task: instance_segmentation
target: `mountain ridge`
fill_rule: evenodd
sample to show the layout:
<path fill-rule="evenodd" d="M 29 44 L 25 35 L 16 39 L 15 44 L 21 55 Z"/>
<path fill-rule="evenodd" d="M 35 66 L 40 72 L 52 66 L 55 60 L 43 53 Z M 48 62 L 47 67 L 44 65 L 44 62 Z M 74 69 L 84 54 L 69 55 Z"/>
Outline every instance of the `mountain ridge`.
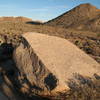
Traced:
<path fill-rule="evenodd" d="M 92 5 L 88 3 L 84 4 L 81 4 L 78 6 L 74 8 L 67 12 L 66 12 L 63 14 L 45 23 L 47 25 L 54 26 L 58 26 L 66 28 L 75 27 L 81 25 L 79 24 L 84 24 L 85 23 L 89 20 L 93 19 L 94 18 L 100 14 L 100 9 L 99 9 Z"/>
<path fill-rule="evenodd" d="M 7 16 L 9 17 L 0 17 L 0 21 L 23 21 L 27 22 L 28 21 L 32 21 L 32 19 L 30 18 L 20 16 L 16 17 L 11 16 L 13 17 Z"/>

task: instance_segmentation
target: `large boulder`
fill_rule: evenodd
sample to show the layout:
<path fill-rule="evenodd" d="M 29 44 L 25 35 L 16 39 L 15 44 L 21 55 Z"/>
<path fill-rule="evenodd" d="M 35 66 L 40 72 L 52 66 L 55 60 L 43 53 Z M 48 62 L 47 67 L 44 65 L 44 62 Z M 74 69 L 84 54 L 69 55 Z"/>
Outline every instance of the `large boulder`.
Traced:
<path fill-rule="evenodd" d="M 95 73 L 99 75 L 100 75 L 100 65 L 94 60 L 78 48 L 74 45 L 68 41 L 64 39 L 53 36 L 43 35 L 45 34 L 33 33 L 28 33 L 23 35 L 23 37 L 24 37 L 21 43 L 16 48 L 14 51 L 13 57 L 17 68 L 18 73 L 18 78 L 17 78 L 19 86 L 21 92 L 26 93 L 30 95 L 34 94 L 41 95 L 49 95 L 53 93 L 62 92 L 69 89 L 67 82 L 76 74 L 74 73 L 79 74 L 85 77 L 92 77 Z"/>

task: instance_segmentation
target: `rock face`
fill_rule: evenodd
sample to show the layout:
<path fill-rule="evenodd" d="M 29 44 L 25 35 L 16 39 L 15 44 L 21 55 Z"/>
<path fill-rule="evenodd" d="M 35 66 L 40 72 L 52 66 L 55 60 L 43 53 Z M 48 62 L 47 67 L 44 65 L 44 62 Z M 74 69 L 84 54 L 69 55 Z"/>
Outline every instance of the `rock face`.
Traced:
<path fill-rule="evenodd" d="M 45 34 L 33 33 L 28 33 L 23 35 L 25 39 L 19 44 L 14 51 L 13 57 L 17 68 L 18 74 L 17 72 L 18 78 L 18 84 L 20 84 L 20 86 L 19 87 L 21 92 L 26 93 L 30 95 L 34 94 L 41 95 L 50 95 L 51 93 L 62 92 L 69 89 L 67 83 L 69 80 L 69 79 L 73 78 L 74 74 L 76 73 L 86 77 L 92 77 L 95 73 L 100 75 L 99 69 L 100 71 L 100 65 L 90 57 L 83 52 L 74 45 L 68 41 L 64 39 L 53 36 L 43 35 Z"/>
<path fill-rule="evenodd" d="M 56 76 L 55 76 L 50 72 L 52 71 L 49 71 L 41 60 L 37 55 L 33 49 L 31 47 L 27 41 L 23 39 L 23 42 L 18 46 L 14 52 L 14 60 L 19 71 L 20 75 L 19 74 L 19 79 L 17 80 L 21 81 L 18 83 L 22 85 L 21 87 L 23 88 L 21 88 L 22 92 L 28 92 L 32 91 L 30 92 L 41 95 L 44 95 L 45 92 L 45 96 L 47 94 L 57 86 L 57 84 L 58 80 L 57 80 Z"/>

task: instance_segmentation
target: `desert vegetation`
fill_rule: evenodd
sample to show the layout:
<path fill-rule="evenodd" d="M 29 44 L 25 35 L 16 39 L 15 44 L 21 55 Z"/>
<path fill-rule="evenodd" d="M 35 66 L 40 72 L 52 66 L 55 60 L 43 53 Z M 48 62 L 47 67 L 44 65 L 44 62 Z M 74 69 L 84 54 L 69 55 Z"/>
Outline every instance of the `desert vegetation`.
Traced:
<path fill-rule="evenodd" d="M 17 34 L 23 34 L 27 32 L 35 32 L 42 33 L 55 36 L 61 37 L 67 39 L 76 45 L 81 49 L 85 51 L 88 54 L 99 62 L 100 62 L 100 40 L 99 33 L 88 31 L 81 31 L 73 29 L 67 29 L 59 27 L 55 27 L 44 25 L 36 25 L 28 23 L 17 21 L 14 22 L 10 21 L 11 22 L 6 21 L 8 22 L 4 21 L 5 22 L 1 21 L 0 24 L 0 33 L 1 35 L 10 34 L 10 35 Z"/>
<path fill-rule="evenodd" d="M 75 79 L 70 79 L 68 83 L 70 88 L 71 88 L 71 90 L 64 93 L 59 93 L 57 94 L 59 95 L 50 97 L 48 97 L 53 99 L 51 100 L 99 100 L 100 98 L 100 93 L 99 95 L 100 89 L 100 76 L 99 76 L 95 74 L 93 78 L 92 79 L 88 77 L 89 78 L 85 77 L 84 77 L 80 75 L 76 74 L 75 77 Z"/>
<path fill-rule="evenodd" d="M 32 32 L 36 32 L 50 35 L 64 38 L 75 44 L 75 45 L 86 53 L 94 59 L 100 64 L 100 20 L 99 16 L 100 14 L 100 10 L 93 6 L 89 4 L 83 5 L 85 4 L 83 4 L 56 18 L 45 23 L 37 22 L 32 21 L 31 19 L 19 17 L 17 18 L 10 17 L 1 18 L 0 21 L 0 80 L 1 78 L 0 85 L 0 90 L 2 90 L 5 94 L 5 88 L 2 88 L 3 84 L 6 84 L 9 89 L 10 86 L 11 90 L 9 91 L 13 91 L 16 95 L 17 92 L 17 97 L 21 96 L 20 97 L 25 99 L 26 100 L 75 100 L 100 100 L 100 77 L 98 74 L 94 73 L 93 77 L 86 77 L 79 74 L 75 73 L 73 78 L 66 82 L 70 89 L 69 91 L 65 91 L 62 93 L 59 92 L 55 95 L 47 96 L 49 95 L 44 96 L 40 96 L 36 94 L 32 94 L 31 90 L 27 92 L 27 88 L 26 90 L 22 88 L 23 86 L 19 83 L 22 82 L 22 84 L 25 77 L 24 78 L 22 77 L 26 75 L 19 75 L 19 71 L 15 65 L 15 63 L 13 60 L 13 52 L 17 46 L 21 43 L 23 39 L 22 34 Z M 78 11 L 82 12 L 79 16 L 78 12 L 79 13 Z M 16 80 L 16 76 L 18 80 Z M 6 94 L 7 96 L 10 94 Z M 37 88 L 36 86 L 33 87 Z"/>

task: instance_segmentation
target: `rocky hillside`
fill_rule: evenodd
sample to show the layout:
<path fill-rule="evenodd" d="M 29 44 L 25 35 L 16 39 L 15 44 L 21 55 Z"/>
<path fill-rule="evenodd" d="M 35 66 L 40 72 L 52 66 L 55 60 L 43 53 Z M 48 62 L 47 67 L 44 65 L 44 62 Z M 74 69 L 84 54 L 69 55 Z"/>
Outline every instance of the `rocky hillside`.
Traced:
<path fill-rule="evenodd" d="M 96 26 L 96 31 L 99 30 L 100 25 L 98 24 L 95 25 L 95 23 L 99 23 L 100 9 L 98 9 L 94 6 L 93 6 L 90 4 L 82 4 L 65 13 L 56 18 L 49 21 L 45 23 L 46 25 L 57 26 L 63 27 L 66 28 L 70 28 L 81 29 L 85 29 L 87 28 L 83 28 L 82 24 L 83 25 L 86 24 L 86 26 L 84 27 L 87 27 L 88 26 L 87 30 L 88 29 L 92 29 L 94 25 L 95 28 Z M 89 25 L 91 22 L 91 26 L 89 28 Z"/>
<path fill-rule="evenodd" d="M 100 33 L 100 14 L 97 15 L 97 16 L 91 19 L 83 24 L 82 24 L 77 27 L 75 28 L 77 29 L 85 31 L 84 30 L 92 31 Z"/>

